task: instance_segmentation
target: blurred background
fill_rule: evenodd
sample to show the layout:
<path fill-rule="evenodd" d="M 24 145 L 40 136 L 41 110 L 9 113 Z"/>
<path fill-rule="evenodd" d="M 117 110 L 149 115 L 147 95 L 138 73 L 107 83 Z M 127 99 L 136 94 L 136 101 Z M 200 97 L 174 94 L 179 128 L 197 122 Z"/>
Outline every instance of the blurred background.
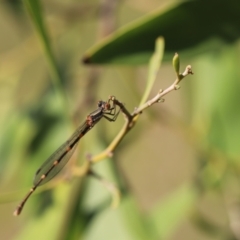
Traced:
<path fill-rule="evenodd" d="M 113 239 L 117 240 L 152 239 L 197 239 L 201 240 L 224 239 L 240 239 L 240 153 L 239 138 L 240 134 L 239 119 L 240 82 L 239 61 L 240 46 L 239 42 L 240 24 L 236 14 L 239 10 L 238 2 L 231 0 L 226 3 L 195 1 L 188 5 L 177 1 L 137 0 L 121 1 L 113 0 L 91 1 L 71 0 L 34 1 L 5 0 L 0 3 L 0 187 L 0 239 L 69 239 Z M 148 76 L 148 60 L 154 49 L 155 35 L 165 37 L 166 53 L 149 98 L 171 85 L 176 77 L 170 60 L 176 51 L 180 54 L 182 72 L 189 63 L 195 73 L 182 81 L 180 90 L 167 94 L 164 103 L 155 104 L 143 112 L 135 126 L 116 149 L 112 158 L 105 159 L 94 165 L 94 170 L 119 188 L 122 196 L 118 208 L 111 209 L 111 193 L 97 181 L 89 177 L 80 178 L 73 175 L 73 169 L 83 164 L 89 154 L 94 155 L 104 150 L 111 142 L 124 124 L 124 117 L 120 114 L 116 122 L 112 123 L 102 120 L 81 140 L 78 149 L 62 172 L 50 182 L 38 188 L 28 201 L 20 217 L 13 217 L 12 213 L 32 186 L 33 175 L 41 165 L 71 134 L 86 118 L 89 113 L 96 109 L 98 100 L 106 100 L 110 94 L 122 101 L 130 112 L 137 106 L 145 90 Z M 144 57 L 140 64 L 131 57 L 131 50 L 121 63 L 103 53 L 104 66 L 101 62 L 101 55 L 97 60 L 94 49 L 87 54 L 92 64 L 83 64 L 87 50 L 96 44 L 104 50 L 105 37 L 142 16 L 146 27 L 134 45 L 140 45 L 139 50 Z M 122 36 L 112 35 L 122 43 L 122 48 L 113 46 L 118 56 L 129 47 L 124 37 L 139 25 L 133 25 Z M 149 20 L 157 16 L 165 17 L 153 35 L 146 33 L 152 30 Z M 140 48 L 148 42 L 152 44 L 147 48 Z"/>

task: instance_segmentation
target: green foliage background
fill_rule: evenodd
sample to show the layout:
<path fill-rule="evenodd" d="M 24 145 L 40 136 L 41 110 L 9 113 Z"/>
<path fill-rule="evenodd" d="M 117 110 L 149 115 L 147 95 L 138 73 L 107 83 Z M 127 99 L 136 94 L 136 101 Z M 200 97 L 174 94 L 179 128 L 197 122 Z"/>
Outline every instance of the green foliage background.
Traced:
<path fill-rule="evenodd" d="M 101 14 L 105 6 L 103 2 L 94 1 L 58 0 L 48 1 L 24 0 L 20 1 L 1 1 L 0 16 L 0 201 L 0 225 L 1 239 L 103 239 L 128 240 L 138 239 L 240 239 L 239 229 L 239 169 L 239 99 L 240 78 L 239 65 L 239 4 L 232 0 L 226 2 L 204 1 L 176 2 L 147 0 L 116 2 L 112 9 L 110 22 L 107 13 Z M 148 62 L 154 51 L 154 42 L 159 35 L 165 37 L 165 49 L 164 60 L 150 95 L 154 96 L 159 90 L 172 84 L 176 77 L 170 61 L 176 51 L 180 54 L 182 71 L 187 64 L 192 64 L 194 75 L 183 80 L 180 90 L 167 95 L 165 103 L 152 106 L 141 115 L 137 124 L 116 150 L 113 157 L 100 162 L 93 167 L 100 174 L 116 184 L 121 189 L 122 198 L 118 209 L 110 209 L 110 193 L 94 179 L 73 177 L 72 170 L 76 164 L 81 165 L 89 153 L 97 154 L 106 148 L 124 123 L 122 115 L 117 122 L 112 124 L 103 120 L 81 140 L 79 148 L 60 176 L 37 190 L 27 203 L 21 215 L 17 218 L 12 216 L 14 209 L 30 188 L 33 175 L 46 158 L 59 146 L 96 106 L 97 101 L 113 95 L 126 104 L 130 112 L 138 105 L 148 83 Z M 102 38 L 110 24 L 116 23 L 115 30 L 110 36 Z"/>

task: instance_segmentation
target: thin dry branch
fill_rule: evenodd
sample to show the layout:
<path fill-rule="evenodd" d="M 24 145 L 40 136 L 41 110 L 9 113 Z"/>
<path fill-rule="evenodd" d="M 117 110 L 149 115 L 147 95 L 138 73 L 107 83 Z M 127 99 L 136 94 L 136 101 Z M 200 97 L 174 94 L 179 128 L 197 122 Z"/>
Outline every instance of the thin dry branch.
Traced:
<path fill-rule="evenodd" d="M 179 88 L 178 83 L 189 74 L 193 74 L 192 70 L 190 65 L 188 65 L 183 73 L 178 76 L 180 77 L 176 79 L 173 84 L 164 90 L 160 89 L 156 96 L 149 100 L 145 103 L 137 108 L 131 113 L 127 110 L 124 104 L 119 101 L 114 97 L 112 97 L 112 99 L 116 105 L 120 107 L 121 111 L 125 117 L 126 121 L 126 122 L 123 127 L 115 138 L 105 150 L 99 154 L 95 155 L 88 159 L 92 163 L 98 162 L 104 158 L 111 156 L 112 156 L 114 151 L 119 144 L 126 135 L 133 127 L 136 123 L 139 115 L 147 108 L 154 104 L 154 103 L 158 103 L 162 101 L 162 97 L 174 90 L 178 90 Z"/>
<path fill-rule="evenodd" d="M 117 107 L 118 105 L 126 120 L 126 121 L 123 127 L 115 138 L 105 150 L 99 154 L 92 156 L 88 156 L 88 161 L 85 161 L 85 165 L 80 168 L 75 169 L 75 174 L 79 176 L 89 175 L 89 176 L 93 177 L 101 182 L 110 192 L 112 196 L 113 201 L 112 202 L 112 206 L 116 206 L 118 204 L 120 195 L 119 190 L 112 184 L 111 184 L 106 180 L 96 173 L 91 169 L 91 165 L 102 160 L 107 157 L 112 157 L 113 153 L 117 147 L 130 130 L 134 127 L 140 114 L 146 109 L 156 103 L 163 102 L 163 97 L 169 93 L 174 90 L 178 90 L 180 88 L 179 84 L 181 80 L 190 74 L 193 74 L 190 64 L 185 69 L 185 71 L 181 74 L 177 73 L 177 78 L 174 83 L 164 90 L 160 89 L 156 96 L 146 102 L 137 108 L 131 113 L 127 110 L 124 104 L 116 99 L 114 96 L 110 96 L 110 98 L 114 103 Z"/>

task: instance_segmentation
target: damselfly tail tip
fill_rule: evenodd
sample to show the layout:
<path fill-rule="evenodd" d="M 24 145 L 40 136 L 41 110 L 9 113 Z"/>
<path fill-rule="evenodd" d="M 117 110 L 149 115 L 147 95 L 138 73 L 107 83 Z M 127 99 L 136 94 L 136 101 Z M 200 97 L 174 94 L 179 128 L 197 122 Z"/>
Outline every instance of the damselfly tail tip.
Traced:
<path fill-rule="evenodd" d="M 15 211 L 13 212 L 13 216 L 17 216 L 20 215 L 21 211 L 21 208 L 17 207 Z"/>

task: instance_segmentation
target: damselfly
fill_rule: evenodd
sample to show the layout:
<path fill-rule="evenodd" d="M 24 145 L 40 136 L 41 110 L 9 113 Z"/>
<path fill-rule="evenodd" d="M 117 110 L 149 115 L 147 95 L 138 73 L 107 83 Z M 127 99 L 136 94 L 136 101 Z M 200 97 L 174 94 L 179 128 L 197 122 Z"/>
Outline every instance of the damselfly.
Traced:
<path fill-rule="evenodd" d="M 94 111 L 88 115 L 84 123 L 74 132 L 72 136 L 55 151 L 43 164 L 37 171 L 35 175 L 33 186 L 14 212 L 15 217 L 20 214 L 25 204 L 28 199 L 36 189 L 39 186 L 47 182 L 53 178 L 65 165 L 68 161 L 72 155 L 79 141 L 96 123 L 100 121 L 103 117 L 109 121 L 114 121 L 116 120 L 120 110 L 116 113 L 116 105 L 114 101 L 116 99 L 111 95 L 106 102 L 102 101 L 98 101 L 98 108 Z"/>

